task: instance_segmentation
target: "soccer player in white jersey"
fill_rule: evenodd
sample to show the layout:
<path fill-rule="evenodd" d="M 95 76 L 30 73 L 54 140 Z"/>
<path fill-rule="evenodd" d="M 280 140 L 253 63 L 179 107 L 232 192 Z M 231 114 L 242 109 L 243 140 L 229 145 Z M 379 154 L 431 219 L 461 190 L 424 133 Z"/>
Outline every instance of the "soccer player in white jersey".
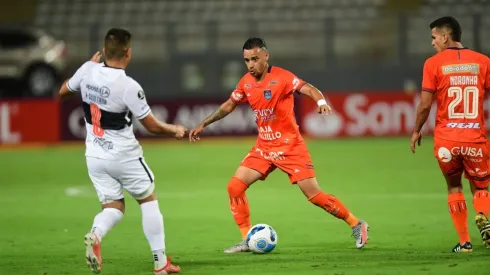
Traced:
<path fill-rule="evenodd" d="M 86 259 L 88 265 L 94 273 L 100 273 L 102 266 L 100 244 L 105 235 L 122 219 L 125 208 L 123 189 L 127 190 L 138 202 L 141 206 L 143 230 L 152 251 L 154 262 L 154 274 L 162 274 L 179 273 L 180 267 L 172 264 L 170 260 L 165 254 L 165 240 L 163 219 L 154 190 L 154 175 L 144 160 L 142 150 L 134 135 L 132 124 L 133 115 L 150 133 L 172 135 L 178 139 L 182 139 L 188 130 L 180 125 L 165 124 L 154 117 L 146 100 L 142 87 L 133 79 L 125 74 L 125 69 L 131 59 L 131 33 L 122 29 L 110 29 L 106 35 L 103 50 L 105 61 L 100 63 L 101 54 L 97 52 L 90 61 L 83 64 L 69 80 L 65 81 L 59 92 L 61 97 L 80 92 L 82 100 L 87 132 L 86 141 L 86 157 L 88 172 L 102 206 L 102 211 L 96 215 L 90 232 L 85 235 Z"/>

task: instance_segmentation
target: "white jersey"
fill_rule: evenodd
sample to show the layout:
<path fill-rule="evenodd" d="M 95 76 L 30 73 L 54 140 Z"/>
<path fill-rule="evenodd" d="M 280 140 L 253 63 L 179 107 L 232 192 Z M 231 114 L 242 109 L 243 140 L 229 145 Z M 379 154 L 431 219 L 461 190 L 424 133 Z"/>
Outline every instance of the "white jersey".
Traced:
<path fill-rule="evenodd" d="M 142 87 L 133 79 L 127 75 L 123 69 L 110 67 L 103 63 L 88 61 L 80 67 L 74 75 L 67 83 L 68 90 L 81 93 L 87 133 L 86 138 L 86 156 L 110 160 L 127 161 L 143 157 L 142 148 L 133 133 L 132 118 L 141 119 L 145 118 L 151 111 L 144 95 Z"/>

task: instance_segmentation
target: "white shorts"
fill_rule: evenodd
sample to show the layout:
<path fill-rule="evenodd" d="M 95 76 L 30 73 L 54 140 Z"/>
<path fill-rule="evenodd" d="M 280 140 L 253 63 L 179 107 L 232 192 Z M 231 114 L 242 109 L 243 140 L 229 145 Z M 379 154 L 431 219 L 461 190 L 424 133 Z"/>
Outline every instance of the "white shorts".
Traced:
<path fill-rule="evenodd" d="M 140 200 L 145 198 L 154 192 L 154 175 L 148 166 L 142 158 L 124 162 L 102 159 L 91 157 L 86 157 L 88 172 L 98 196 L 100 203 L 104 204 L 124 198 L 123 188 L 136 199 Z"/>

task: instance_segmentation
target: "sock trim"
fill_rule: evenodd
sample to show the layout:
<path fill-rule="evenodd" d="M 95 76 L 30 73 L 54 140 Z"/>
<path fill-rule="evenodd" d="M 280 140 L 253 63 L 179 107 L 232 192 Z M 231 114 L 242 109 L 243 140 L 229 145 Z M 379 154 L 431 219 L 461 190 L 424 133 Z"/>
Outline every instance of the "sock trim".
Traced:
<path fill-rule="evenodd" d="M 323 193 L 320 191 L 319 192 L 307 199 L 311 202 L 311 201 L 316 197 L 320 195 L 321 194 Z"/>

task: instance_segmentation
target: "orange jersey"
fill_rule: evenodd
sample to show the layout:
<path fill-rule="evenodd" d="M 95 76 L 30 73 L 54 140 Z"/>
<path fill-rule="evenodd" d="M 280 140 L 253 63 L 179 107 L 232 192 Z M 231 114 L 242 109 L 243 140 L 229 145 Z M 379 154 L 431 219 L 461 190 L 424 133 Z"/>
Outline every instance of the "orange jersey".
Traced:
<path fill-rule="evenodd" d="M 248 73 L 242 77 L 236 88 L 232 93 L 230 97 L 232 101 L 238 104 L 248 102 L 254 112 L 258 129 L 258 136 L 257 145 L 261 148 L 268 150 L 273 147 L 276 150 L 290 148 L 297 143 L 303 140 L 300 134 L 298 125 L 295 118 L 294 111 L 294 97 L 293 93 L 301 88 L 306 83 L 297 77 L 292 73 L 282 68 L 270 66 L 264 79 L 259 83 Z"/>
<path fill-rule="evenodd" d="M 424 65 L 423 72 L 422 90 L 436 94 L 437 103 L 436 126 L 434 132 L 435 137 L 446 140 L 466 142 L 486 142 L 487 138 L 483 105 L 486 91 L 490 89 L 490 59 L 486 56 L 477 52 L 467 49 L 449 48 L 427 59 Z"/>

